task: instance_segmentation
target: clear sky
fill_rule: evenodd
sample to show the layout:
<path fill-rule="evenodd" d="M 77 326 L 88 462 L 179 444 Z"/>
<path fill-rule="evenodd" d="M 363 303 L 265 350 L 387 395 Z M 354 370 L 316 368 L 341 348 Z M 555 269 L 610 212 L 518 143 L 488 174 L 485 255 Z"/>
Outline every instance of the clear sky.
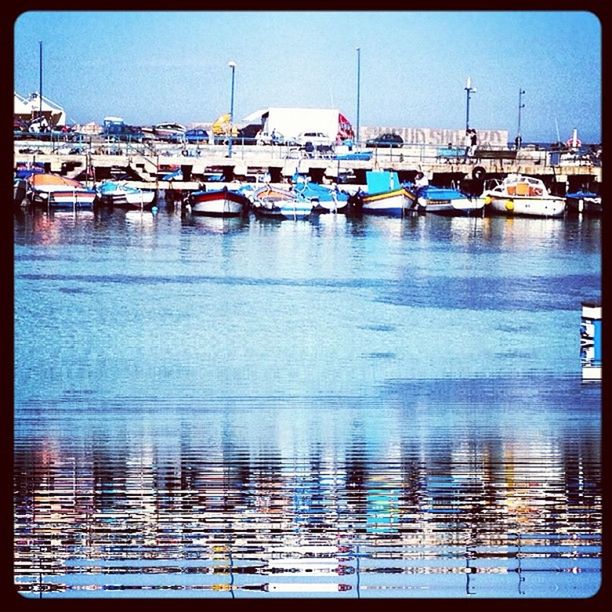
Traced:
<path fill-rule="evenodd" d="M 271 106 L 337 107 L 356 125 L 358 46 L 360 50 L 360 125 L 459 129 L 466 126 L 466 78 L 471 77 L 470 126 L 482 129 L 508 129 L 511 140 L 518 127 L 518 89 L 524 89 L 521 131 L 525 141 L 551 141 L 567 139 L 575 127 L 582 142 L 601 142 L 601 24 L 594 13 L 576 11 L 439 12 L 435 11 L 347 12 L 286 12 L 44 11 L 23 13 L 15 23 L 15 91 L 25 96 L 39 90 L 39 40 L 43 49 L 43 94 L 66 109 L 69 122 L 102 121 L 105 115 L 120 115 L 130 124 L 149 125 L 167 120 L 185 123 L 212 121 L 230 108 L 231 72 L 227 62 L 236 61 L 234 115 L 237 122 L 253 111 Z"/>

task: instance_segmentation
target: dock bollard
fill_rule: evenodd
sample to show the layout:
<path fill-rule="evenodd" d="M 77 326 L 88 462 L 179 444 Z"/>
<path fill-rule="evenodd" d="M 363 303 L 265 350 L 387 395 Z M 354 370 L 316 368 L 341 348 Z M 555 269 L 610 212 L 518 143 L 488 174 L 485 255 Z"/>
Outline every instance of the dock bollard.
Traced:
<path fill-rule="evenodd" d="M 585 380 L 600 380 L 602 373 L 602 310 L 601 302 L 597 301 L 582 301 L 582 310 L 580 332 L 580 350 L 582 369 L 582 378 Z"/>

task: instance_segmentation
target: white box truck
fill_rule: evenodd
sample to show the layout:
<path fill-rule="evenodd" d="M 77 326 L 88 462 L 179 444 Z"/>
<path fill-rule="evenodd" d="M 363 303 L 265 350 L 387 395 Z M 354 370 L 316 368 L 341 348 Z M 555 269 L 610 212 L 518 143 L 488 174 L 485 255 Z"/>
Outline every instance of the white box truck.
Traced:
<path fill-rule="evenodd" d="M 317 133 L 322 134 L 329 139 L 328 145 L 334 145 L 338 136 L 343 140 L 349 138 L 354 138 L 353 128 L 347 118 L 337 109 L 305 108 L 275 108 L 266 109 L 249 115 L 246 119 L 252 121 L 260 117 L 262 129 L 258 136 L 258 140 L 264 143 L 299 143 L 305 133 Z"/>

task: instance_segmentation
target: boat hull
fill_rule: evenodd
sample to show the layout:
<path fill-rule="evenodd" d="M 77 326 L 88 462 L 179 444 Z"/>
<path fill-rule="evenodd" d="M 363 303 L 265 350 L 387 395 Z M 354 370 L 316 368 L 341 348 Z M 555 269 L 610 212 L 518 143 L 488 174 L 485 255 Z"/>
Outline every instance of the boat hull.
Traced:
<path fill-rule="evenodd" d="M 602 199 L 598 196 L 593 196 L 567 197 L 566 195 L 566 205 L 568 212 L 581 214 L 582 213 L 587 214 L 600 215 L 602 212 Z"/>
<path fill-rule="evenodd" d="M 146 207 L 153 203 L 155 192 L 141 192 L 141 194 L 127 193 L 106 194 L 99 196 L 99 198 L 103 204 L 119 207 L 136 208 Z"/>
<path fill-rule="evenodd" d="M 485 198 L 454 198 L 446 200 L 440 200 L 424 198 L 423 200 L 419 199 L 419 203 L 424 206 L 427 212 L 444 215 L 474 215 L 483 213 L 485 205 Z"/>
<path fill-rule="evenodd" d="M 313 202 L 305 198 L 298 197 L 295 193 L 280 188 L 276 188 L 268 185 L 256 191 L 252 196 L 252 207 L 255 214 L 259 216 L 293 220 L 302 219 L 307 219 L 313 212 Z"/>
<path fill-rule="evenodd" d="M 97 193 L 93 190 L 57 190 L 49 193 L 48 202 L 48 206 L 52 208 L 64 208 L 68 209 L 79 208 L 92 208 Z"/>
<path fill-rule="evenodd" d="M 309 218 L 313 211 L 313 206 L 311 201 L 289 200 L 259 201 L 253 204 L 253 211 L 259 216 L 293 220 Z"/>
<path fill-rule="evenodd" d="M 544 198 L 538 197 L 504 196 L 506 197 L 493 196 L 489 196 L 491 211 L 500 214 L 511 216 L 554 217 L 559 217 L 563 215 L 565 210 L 565 199 L 552 196 Z"/>
<path fill-rule="evenodd" d="M 243 195 L 224 190 L 225 191 L 203 192 L 197 192 L 191 195 L 191 210 L 192 214 L 215 216 L 239 216 L 243 214 L 248 206 L 248 199 Z"/>
<path fill-rule="evenodd" d="M 408 213 L 412 210 L 416 210 L 415 199 L 408 194 L 404 189 L 400 189 L 378 194 L 374 194 L 363 197 L 363 202 L 361 209 L 363 213 L 393 216 L 402 216 Z"/>
<path fill-rule="evenodd" d="M 104 205 L 128 208 L 144 208 L 150 206 L 153 202 L 155 198 L 155 191 L 144 190 L 121 183 L 109 182 L 102 182 L 97 189 L 97 194 L 99 202 Z"/>

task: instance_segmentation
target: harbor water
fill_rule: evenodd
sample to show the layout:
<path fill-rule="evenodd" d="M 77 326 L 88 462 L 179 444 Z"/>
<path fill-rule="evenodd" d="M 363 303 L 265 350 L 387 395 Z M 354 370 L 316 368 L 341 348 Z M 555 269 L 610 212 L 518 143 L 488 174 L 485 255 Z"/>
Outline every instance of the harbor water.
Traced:
<path fill-rule="evenodd" d="M 27 597 L 378 598 L 492 597 L 497 598 L 585 598 L 598 593 L 601 577 L 601 386 L 581 378 L 580 347 L 581 302 L 601 294 L 601 230 L 599 218 L 448 218 L 430 214 L 402 218 L 322 216 L 308 221 L 190 218 L 162 205 L 160 211 L 16 212 L 14 220 L 15 384 L 14 423 L 15 590 Z"/>

